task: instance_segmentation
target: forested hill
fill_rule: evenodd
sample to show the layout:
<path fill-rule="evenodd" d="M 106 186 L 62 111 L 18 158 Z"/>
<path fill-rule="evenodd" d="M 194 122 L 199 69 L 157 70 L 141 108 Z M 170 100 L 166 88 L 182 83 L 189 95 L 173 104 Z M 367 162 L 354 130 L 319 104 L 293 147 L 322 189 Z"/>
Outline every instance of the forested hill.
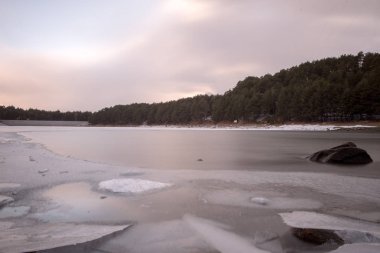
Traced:
<path fill-rule="evenodd" d="M 262 77 L 248 77 L 237 83 L 236 87 L 222 95 L 200 95 L 190 98 L 185 98 L 164 103 L 119 105 L 103 109 L 93 114 L 90 118 L 90 123 L 95 124 L 177 124 L 200 123 L 207 121 L 219 122 L 224 121 L 232 122 L 236 120 L 245 122 L 266 121 L 270 122 L 301 121 L 309 122 L 314 121 L 330 121 L 368 119 L 380 117 L 380 53 L 368 53 L 364 54 L 360 52 L 358 55 L 344 55 L 338 58 L 328 58 L 312 62 L 307 62 L 295 67 L 281 71 L 273 75 L 268 74 Z"/>

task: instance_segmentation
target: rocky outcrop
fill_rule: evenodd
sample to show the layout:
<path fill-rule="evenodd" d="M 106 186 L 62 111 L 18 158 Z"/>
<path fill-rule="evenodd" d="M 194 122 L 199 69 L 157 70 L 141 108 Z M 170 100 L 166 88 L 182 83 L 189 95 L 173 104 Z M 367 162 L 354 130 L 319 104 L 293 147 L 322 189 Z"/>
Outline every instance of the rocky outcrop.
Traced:
<path fill-rule="evenodd" d="M 312 161 L 324 163 L 349 164 L 367 164 L 372 162 L 372 159 L 366 151 L 362 149 L 357 147 L 353 142 L 348 142 L 341 145 L 328 149 L 319 151 L 311 155 L 309 158 Z"/>
<path fill-rule="evenodd" d="M 320 245 L 329 242 L 334 242 L 339 245 L 345 244 L 344 243 L 344 242 L 342 238 L 341 238 L 336 234 L 332 231 L 319 229 L 301 228 L 293 228 L 293 234 L 299 239 L 303 241 L 318 245 Z"/>

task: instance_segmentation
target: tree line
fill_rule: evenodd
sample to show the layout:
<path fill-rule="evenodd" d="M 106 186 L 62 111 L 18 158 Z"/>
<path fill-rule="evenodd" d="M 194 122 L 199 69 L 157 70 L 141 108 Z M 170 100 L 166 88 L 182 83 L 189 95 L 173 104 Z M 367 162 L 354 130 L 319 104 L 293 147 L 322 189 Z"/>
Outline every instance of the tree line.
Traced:
<path fill-rule="evenodd" d="M 368 53 L 364 54 L 361 52 L 356 55 L 343 55 L 338 58 L 333 57 L 311 62 L 306 62 L 294 67 L 282 70 L 273 75 L 269 74 L 261 77 L 250 76 L 237 83 L 235 87 L 221 95 L 203 95 L 166 102 L 148 104 L 144 103 L 136 103 L 125 105 L 117 105 L 102 109 L 94 113 L 77 111 L 73 112 L 47 111 L 34 109 L 24 110 L 20 108 L 0 106 L 0 119 L 61 120 L 88 121 L 92 124 L 123 125 L 160 124 L 183 124 L 213 122 L 268 122 L 272 123 L 279 122 L 301 121 L 306 122 L 339 121 L 347 121 L 380 118 L 380 53 Z"/>
<path fill-rule="evenodd" d="M 90 117 L 93 114 L 90 112 L 72 111 L 62 112 L 58 110 L 56 111 L 49 111 L 34 109 L 29 109 L 25 110 L 21 108 L 17 108 L 13 106 L 0 106 L 0 119 L 7 120 L 42 120 L 65 121 L 89 121 Z"/>
<path fill-rule="evenodd" d="M 347 121 L 378 118 L 380 114 L 380 53 L 368 53 L 364 54 L 361 52 L 356 55 L 343 55 L 338 58 L 327 58 L 311 62 L 307 62 L 291 68 L 283 70 L 273 75 L 269 74 L 261 77 L 250 76 L 238 82 L 236 86 L 222 95 L 200 95 L 190 98 L 185 98 L 173 101 L 149 104 L 145 103 L 137 103 L 126 105 L 118 105 L 100 110 L 92 114 L 89 119 L 91 124 L 129 124 L 133 125 L 150 124 L 182 124 L 211 122 L 282 122 L 297 121 L 310 122 L 333 121 Z"/>

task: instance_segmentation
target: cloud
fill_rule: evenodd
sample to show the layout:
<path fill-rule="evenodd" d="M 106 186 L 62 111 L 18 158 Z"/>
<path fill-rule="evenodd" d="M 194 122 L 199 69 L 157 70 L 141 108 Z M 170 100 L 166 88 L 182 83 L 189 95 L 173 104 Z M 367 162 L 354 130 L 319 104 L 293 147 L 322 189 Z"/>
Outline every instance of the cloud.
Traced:
<path fill-rule="evenodd" d="M 293 66 L 305 61 L 344 54 L 371 51 L 379 52 L 380 46 L 380 2 L 370 0 L 357 2 L 352 0 L 314 1 L 269 1 L 259 0 L 255 1 L 177 0 L 168 0 L 155 7 L 152 12 L 141 21 L 143 24 L 137 25 L 137 21 L 123 21 L 120 14 L 114 22 L 107 21 L 101 25 L 102 30 L 112 29 L 104 38 L 100 35 L 83 36 L 77 44 L 75 38 L 68 35 L 68 45 L 59 50 L 50 47 L 43 51 L 27 48 L 22 49 L 15 44 L 8 43 L 6 47 L 0 47 L 0 66 L 4 71 L 0 75 L 0 101 L 5 104 L 13 104 L 24 107 L 38 107 L 48 109 L 75 110 L 97 110 L 107 106 L 137 102 L 159 102 L 197 94 L 212 93 L 222 93 L 231 88 L 240 80 L 249 75 L 259 76 Z M 133 22 L 128 28 L 129 33 L 123 32 L 123 25 L 114 24 Z M 88 19 L 91 29 L 95 29 L 94 20 Z M 133 29 L 134 25 L 140 29 Z M 70 24 L 76 23 L 73 19 Z"/>

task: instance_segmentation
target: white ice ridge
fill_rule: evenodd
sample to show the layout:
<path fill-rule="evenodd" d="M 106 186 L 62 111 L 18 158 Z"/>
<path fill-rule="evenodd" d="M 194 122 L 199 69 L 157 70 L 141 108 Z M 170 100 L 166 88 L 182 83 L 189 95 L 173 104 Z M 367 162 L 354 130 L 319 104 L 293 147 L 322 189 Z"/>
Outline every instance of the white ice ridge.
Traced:
<path fill-rule="evenodd" d="M 357 243 L 353 244 L 346 244 L 333 251 L 329 252 L 330 253 L 374 253 L 379 253 L 380 251 L 380 244 L 374 243 L 375 244 L 369 243 Z"/>
<path fill-rule="evenodd" d="M 380 236 L 380 224 L 348 218 L 334 216 L 312 212 L 300 211 L 296 211 L 289 213 L 281 213 L 279 214 L 287 225 L 298 228 L 305 228 L 320 229 L 344 231 L 357 231 L 365 233 L 370 233 L 378 237 Z"/>
<path fill-rule="evenodd" d="M 117 193 L 139 193 L 152 190 L 155 190 L 171 186 L 171 185 L 172 184 L 159 182 L 140 179 L 136 179 L 125 178 L 121 179 L 113 179 L 105 181 L 100 182 L 99 184 L 99 188 L 105 190 L 111 191 Z"/>
<path fill-rule="evenodd" d="M 269 253 L 269 251 L 265 251 L 258 248 L 253 245 L 249 240 L 238 235 L 234 233 L 227 231 L 217 224 L 217 223 L 190 215 L 185 215 L 183 219 L 192 229 L 203 237 L 206 242 L 210 244 L 216 249 L 222 253 L 234 253 L 238 252 L 251 253 Z"/>

